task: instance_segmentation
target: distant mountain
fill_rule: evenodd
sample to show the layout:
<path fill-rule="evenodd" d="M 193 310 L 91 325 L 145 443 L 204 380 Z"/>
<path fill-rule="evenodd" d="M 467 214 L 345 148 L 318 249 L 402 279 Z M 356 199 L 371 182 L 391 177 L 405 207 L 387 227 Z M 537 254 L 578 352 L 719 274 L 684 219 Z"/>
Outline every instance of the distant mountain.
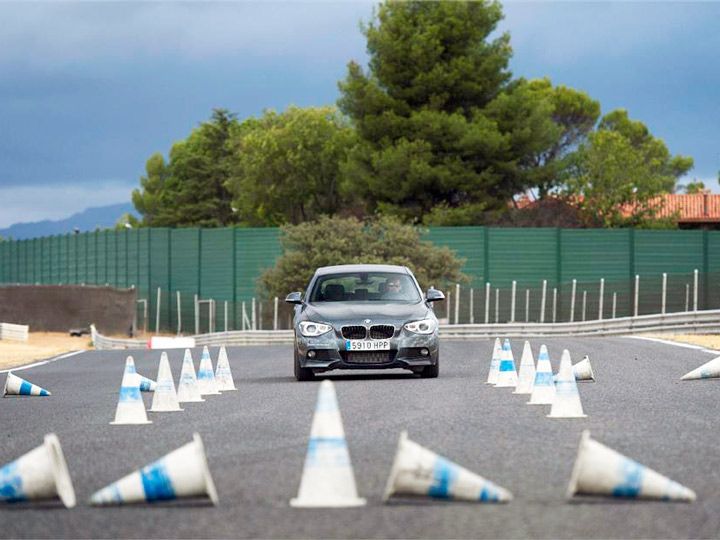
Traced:
<path fill-rule="evenodd" d="M 118 219 L 125 213 L 137 214 L 132 203 L 122 203 L 103 207 L 89 208 L 62 220 L 55 221 L 45 220 L 37 222 L 15 224 L 5 229 L 0 229 L 0 236 L 7 239 L 26 239 L 61 234 L 72 233 L 76 227 L 82 232 L 93 231 L 98 228 L 105 228 L 114 227 Z"/>

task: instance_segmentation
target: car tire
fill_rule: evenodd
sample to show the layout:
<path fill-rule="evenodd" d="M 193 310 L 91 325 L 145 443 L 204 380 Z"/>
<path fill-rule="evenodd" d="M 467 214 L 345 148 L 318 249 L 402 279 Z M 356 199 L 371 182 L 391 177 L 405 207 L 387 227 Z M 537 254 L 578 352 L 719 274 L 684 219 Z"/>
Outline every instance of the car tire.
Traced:
<path fill-rule="evenodd" d="M 294 374 L 297 381 L 311 381 L 315 379 L 314 372 L 309 368 L 303 368 L 300 363 L 299 356 L 295 350 L 294 359 Z"/>
<path fill-rule="evenodd" d="M 437 378 L 439 375 L 439 357 L 435 363 L 436 364 L 424 367 L 420 374 L 421 378 Z"/>

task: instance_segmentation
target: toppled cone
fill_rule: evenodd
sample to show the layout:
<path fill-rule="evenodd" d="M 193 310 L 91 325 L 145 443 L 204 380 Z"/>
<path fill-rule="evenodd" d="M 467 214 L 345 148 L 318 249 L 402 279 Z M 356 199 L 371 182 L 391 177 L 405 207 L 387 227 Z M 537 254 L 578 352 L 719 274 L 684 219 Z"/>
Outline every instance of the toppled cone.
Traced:
<path fill-rule="evenodd" d="M 218 505 L 218 496 L 208 467 L 203 443 L 199 434 L 195 433 L 191 442 L 173 451 L 162 458 L 128 475 L 98 491 L 91 497 L 90 504 L 97 506 L 147 502 L 151 503 L 159 501 L 193 497 L 209 497 L 214 505 Z"/>
<path fill-rule="evenodd" d="M 0 468 L 0 501 L 7 502 L 19 502 L 60 498 L 67 509 L 76 506 L 76 498 L 72 483 L 59 441 L 55 434 L 49 434 L 44 437 L 44 441 L 42 445 L 28 452 L 14 461 Z"/>
<path fill-rule="evenodd" d="M 4 391 L 4 397 L 13 396 L 49 396 L 52 394 L 47 390 L 9 372 L 7 376 Z"/>
<path fill-rule="evenodd" d="M 669 501 L 693 501 L 697 498 L 693 491 L 634 461 L 591 438 L 589 430 L 585 430 L 582 434 L 577 457 L 567 491 L 567 497 L 570 498 L 577 494 L 582 495 L 600 495 L 623 498 L 654 499 Z"/>
<path fill-rule="evenodd" d="M 386 502 L 391 496 L 415 496 L 478 502 L 508 502 L 513 498 L 511 493 L 507 490 L 408 439 L 407 432 L 403 431 L 400 436 L 398 448 L 383 498 Z"/>
<path fill-rule="evenodd" d="M 696 380 L 701 379 L 716 378 L 720 377 L 720 357 L 717 357 L 684 375 L 680 380 Z"/>

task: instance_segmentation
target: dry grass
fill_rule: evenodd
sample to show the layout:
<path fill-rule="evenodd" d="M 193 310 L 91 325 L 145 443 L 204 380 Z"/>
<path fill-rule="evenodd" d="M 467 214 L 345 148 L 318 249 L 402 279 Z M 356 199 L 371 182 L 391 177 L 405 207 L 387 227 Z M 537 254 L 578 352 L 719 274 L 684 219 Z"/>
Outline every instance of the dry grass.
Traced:
<path fill-rule="evenodd" d="M 646 334 L 647 337 L 652 337 L 689 344 L 705 347 L 711 349 L 720 350 L 720 335 L 716 334 L 710 334 L 706 335 L 698 334 Z"/>
<path fill-rule="evenodd" d="M 79 337 L 70 337 L 67 333 L 39 332 L 31 332 L 27 342 L 22 342 L 6 340 L 0 340 L 0 369 L 5 369 L 22 365 L 45 359 L 71 351 L 92 349 L 90 335 Z"/>

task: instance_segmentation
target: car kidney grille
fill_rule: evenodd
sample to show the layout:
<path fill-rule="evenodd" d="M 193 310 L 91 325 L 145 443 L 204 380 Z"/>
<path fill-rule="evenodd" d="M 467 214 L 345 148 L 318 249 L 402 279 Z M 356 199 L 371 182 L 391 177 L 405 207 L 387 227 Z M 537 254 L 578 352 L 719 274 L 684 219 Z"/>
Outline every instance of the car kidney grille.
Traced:
<path fill-rule="evenodd" d="M 342 334 L 345 339 L 366 339 L 366 328 L 363 326 L 342 326 Z"/>
<path fill-rule="evenodd" d="M 364 351 L 362 352 L 346 352 L 346 360 L 348 363 L 363 364 L 379 364 L 386 363 L 391 361 L 391 351 Z"/>
<path fill-rule="evenodd" d="M 370 335 L 371 339 L 387 339 L 392 338 L 395 332 L 394 326 L 390 325 L 375 325 L 370 328 Z"/>

